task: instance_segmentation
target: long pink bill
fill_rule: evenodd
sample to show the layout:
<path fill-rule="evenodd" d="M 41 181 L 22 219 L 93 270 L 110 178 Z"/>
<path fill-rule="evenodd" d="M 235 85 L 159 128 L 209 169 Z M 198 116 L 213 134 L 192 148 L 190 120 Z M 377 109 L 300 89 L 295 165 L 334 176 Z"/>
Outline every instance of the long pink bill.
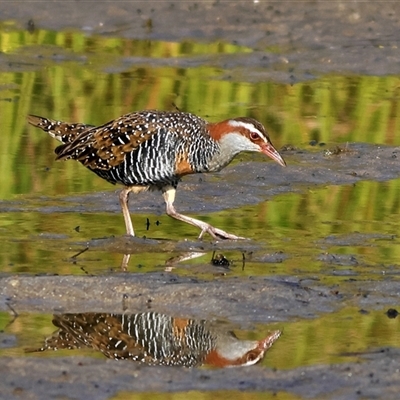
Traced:
<path fill-rule="evenodd" d="M 271 143 L 266 143 L 266 144 L 262 146 L 262 153 L 263 153 L 279 164 L 284 167 L 286 166 L 286 163 L 280 154 Z"/>

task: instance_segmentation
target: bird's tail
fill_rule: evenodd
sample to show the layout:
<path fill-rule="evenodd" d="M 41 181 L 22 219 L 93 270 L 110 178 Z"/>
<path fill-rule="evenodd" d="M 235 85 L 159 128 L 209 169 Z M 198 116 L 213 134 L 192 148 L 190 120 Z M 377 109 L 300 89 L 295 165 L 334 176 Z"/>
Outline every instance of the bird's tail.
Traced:
<path fill-rule="evenodd" d="M 69 143 L 73 142 L 78 135 L 84 131 L 88 129 L 92 128 L 92 125 L 88 125 L 81 123 L 68 123 L 60 121 L 50 119 L 34 115 L 28 115 L 27 119 L 30 124 L 41 129 L 49 134 L 49 135 L 63 143 Z"/>

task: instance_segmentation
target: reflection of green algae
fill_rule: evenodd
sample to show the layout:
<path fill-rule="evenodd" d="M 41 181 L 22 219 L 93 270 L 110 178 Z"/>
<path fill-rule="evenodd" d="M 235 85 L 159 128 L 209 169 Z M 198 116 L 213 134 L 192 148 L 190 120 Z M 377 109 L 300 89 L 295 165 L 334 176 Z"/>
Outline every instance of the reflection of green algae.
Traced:
<path fill-rule="evenodd" d="M 115 396 L 111 397 L 110 400 L 146 400 L 150 399 L 159 400 L 184 400 L 188 399 L 193 400 L 223 400 L 228 398 L 232 400 L 299 400 L 304 398 L 293 394 L 281 391 L 277 392 L 256 392 L 240 391 L 218 390 L 216 391 L 191 391 L 175 393 L 151 393 L 153 392 L 140 393 L 120 392 Z"/>
<path fill-rule="evenodd" d="M 396 235 L 400 228 L 397 207 L 398 180 L 387 182 L 364 181 L 354 185 L 332 186 L 316 188 L 311 192 L 283 194 L 258 204 L 210 213 L 188 213 L 221 228 L 252 239 L 254 242 L 241 241 L 216 245 L 215 250 L 234 262 L 226 273 L 244 276 L 262 276 L 280 274 L 291 274 L 307 277 L 316 273 L 325 284 L 339 284 L 350 272 L 353 276 L 373 280 L 380 280 L 395 272 L 400 258 L 400 252 Z M 111 269 L 118 270 L 125 247 L 117 239 L 124 234 L 123 218 L 116 201 L 116 212 L 95 211 L 102 205 L 84 202 L 84 196 L 72 202 L 55 198 L 35 198 L 22 203 L 8 202 L 13 207 L 21 207 L 23 211 L 12 211 L 3 206 L 0 216 L 0 270 L 4 272 L 82 274 L 81 266 L 90 273 L 104 273 Z M 158 271 L 166 269 L 168 260 L 179 255 L 179 250 L 190 251 L 189 247 L 178 247 L 186 239 L 195 243 L 201 252 L 201 242 L 197 242 L 198 229 L 152 211 L 138 213 L 132 200 L 132 217 L 138 237 L 145 237 L 162 241 L 155 247 L 145 245 L 134 252 L 128 267 L 129 272 Z M 206 245 L 210 239 L 206 238 L 205 248 L 206 255 L 177 264 L 174 271 L 182 275 L 195 274 L 205 278 L 213 278 L 213 270 L 210 263 L 213 248 Z M 71 262 L 70 257 L 85 247 L 88 242 L 90 250 L 77 258 L 77 265 Z M 115 236 L 116 240 L 91 241 L 92 238 L 111 238 Z M 245 268 L 243 268 L 242 252 L 245 252 Z"/>
<path fill-rule="evenodd" d="M 359 308 L 347 307 L 339 311 L 323 315 L 317 318 L 282 324 L 268 324 L 267 328 L 272 330 L 279 326 L 280 330 L 284 325 L 284 333 L 275 347 L 271 348 L 263 362 L 263 365 L 275 367 L 279 369 L 286 369 L 319 364 L 331 364 L 360 361 L 362 354 L 375 351 L 383 347 L 399 347 L 398 333 L 400 325 L 400 318 L 389 319 L 385 313 L 386 309 L 376 311 L 360 312 Z M 266 326 L 259 326 L 255 332 L 262 331 Z"/>
<path fill-rule="evenodd" d="M 193 56 L 197 55 L 247 53 L 252 51 L 250 48 L 220 41 L 212 42 L 197 42 L 189 40 L 185 40 L 181 42 L 173 42 L 129 39 L 115 37 L 97 36 L 86 35 L 86 33 L 77 31 L 48 31 L 40 29 L 30 32 L 26 30 L 18 30 L 11 22 L 4 22 L 0 24 L 0 51 L 6 53 L 14 53 L 26 47 L 32 47 L 37 50 L 45 51 L 47 46 L 55 46 L 48 49 L 55 51 L 57 46 L 59 50 L 63 49 L 71 52 L 75 54 L 84 54 L 90 56 L 97 55 L 121 57 L 134 56 L 160 58 L 171 58 L 183 56 Z M 25 49 L 29 54 L 29 48 Z M 41 50 L 39 46 L 44 46 Z"/>

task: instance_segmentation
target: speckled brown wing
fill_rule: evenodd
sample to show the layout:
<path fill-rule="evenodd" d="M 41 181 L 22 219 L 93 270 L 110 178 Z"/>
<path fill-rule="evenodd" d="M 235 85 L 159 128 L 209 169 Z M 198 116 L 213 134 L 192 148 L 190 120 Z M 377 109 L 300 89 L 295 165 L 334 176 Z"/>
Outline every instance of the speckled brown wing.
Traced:
<path fill-rule="evenodd" d="M 120 164 L 124 161 L 127 154 L 138 149 L 141 144 L 145 142 L 158 133 L 163 129 L 160 123 L 158 125 L 156 117 L 150 121 L 148 116 L 139 113 L 131 113 L 120 117 L 101 126 L 87 130 L 78 135 L 72 143 L 65 144 L 56 148 L 57 160 L 75 159 L 87 167 L 94 170 L 108 170 Z"/>
<path fill-rule="evenodd" d="M 143 358 L 143 353 L 145 353 L 145 349 L 131 336 L 124 331 L 122 326 L 121 317 L 117 315 L 109 314 L 93 314 L 96 320 L 87 328 L 85 330 L 88 337 L 88 341 L 93 348 L 100 351 L 107 357 L 115 359 L 132 359 Z"/>

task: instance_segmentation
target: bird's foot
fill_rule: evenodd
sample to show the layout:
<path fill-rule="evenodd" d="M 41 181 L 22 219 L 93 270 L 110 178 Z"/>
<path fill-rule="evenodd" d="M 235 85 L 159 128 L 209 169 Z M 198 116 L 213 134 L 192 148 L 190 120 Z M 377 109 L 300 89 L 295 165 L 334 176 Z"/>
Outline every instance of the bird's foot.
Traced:
<path fill-rule="evenodd" d="M 164 197 L 166 201 L 167 206 L 166 211 L 169 216 L 176 219 L 195 226 L 201 230 L 201 232 L 198 238 L 201 239 L 207 233 L 211 235 L 214 239 L 219 240 L 242 240 L 246 238 L 230 234 L 220 229 L 214 227 L 206 222 L 190 217 L 177 213 L 172 204 L 173 196 L 175 189 L 164 192 Z"/>
<path fill-rule="evenodd" d="M 208 225 L 204 226 L 199 236 L 199 239 L 202 239 L 203 235 L 206 233 L 210 234 L 214 239 L 219 240 L 221 239 L 226 240 L 245 240 L 246 238 L 238 236 L 231 234 L 207 224 Z"/>

